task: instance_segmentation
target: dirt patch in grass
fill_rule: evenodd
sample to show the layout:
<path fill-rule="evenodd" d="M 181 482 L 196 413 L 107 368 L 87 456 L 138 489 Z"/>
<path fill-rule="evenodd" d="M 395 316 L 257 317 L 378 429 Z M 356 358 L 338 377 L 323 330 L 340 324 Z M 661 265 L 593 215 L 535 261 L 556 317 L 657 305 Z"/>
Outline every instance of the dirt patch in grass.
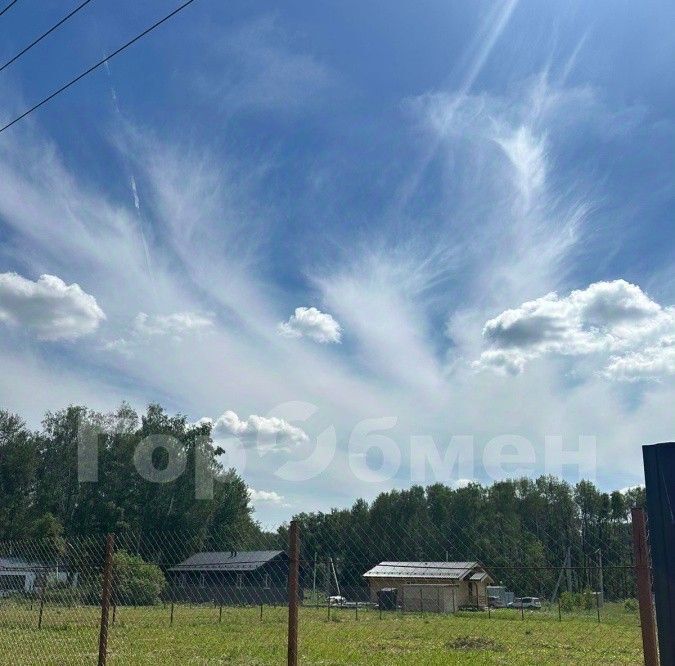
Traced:
<path fill-rule="evenodd" d="M 489 638 L 481 637 L 463 636 L 447 643 L 446 645 L 449 649 L 465 651 L 492 651 L 499 652 L 504 651 L 504 647 L 501 643 Z"/>

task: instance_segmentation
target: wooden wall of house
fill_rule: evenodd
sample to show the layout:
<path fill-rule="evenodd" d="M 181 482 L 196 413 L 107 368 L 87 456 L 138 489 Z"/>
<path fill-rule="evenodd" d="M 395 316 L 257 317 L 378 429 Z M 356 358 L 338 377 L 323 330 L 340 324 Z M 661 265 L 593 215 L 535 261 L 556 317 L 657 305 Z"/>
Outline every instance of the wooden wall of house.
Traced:
<path fill-rule="evenodd" d="M 288 601 L 288 591 L 287 587 L 274 586 L 267 588 L 259 586 L 253 586 L 211 585 L 207 586 L 193 585 L 181 586 L 169 585 L 163 596 L 163 601 L 179 603 L 209 603 L 240 606 L 251 605 L 286 605 Z"/>
<path fill-rule="evenodd" d="M 408 585 L 438 585 L 449 584 L 456 585 L 456 602 L 458 607 L 465 606 L 476 606 L 476 585 L 478 585 L 478 598 L 480 606 L 487 606 L 487 581 L 478 582 L 472 581 L 469 587 L 469 581 L 444 581 L 437 578 L 411 578 L 403 580 L 399 579 L 377 578 L 369 578 L 370 601 L 374 603 L 378 602 L 377 592 L 384 588 L 395 588 L 402 590 Z M 400 591 L 398 604 L 402 603 L 401 599 L 404 592 Z"/>

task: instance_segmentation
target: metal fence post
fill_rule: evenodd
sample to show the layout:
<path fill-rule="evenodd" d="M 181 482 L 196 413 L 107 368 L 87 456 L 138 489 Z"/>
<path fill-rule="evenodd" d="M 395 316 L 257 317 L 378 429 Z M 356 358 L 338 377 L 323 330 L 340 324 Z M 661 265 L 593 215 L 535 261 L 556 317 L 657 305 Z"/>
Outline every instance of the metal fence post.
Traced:
<path fill-rule="evenodd" d="M 107 534 L 106 543 L 105 557 L 102 580 L 101 601 L 101 614 L 99 644 L 99 649 L 98 666 L 105 666 L 107 658 L 108 626 L 109 612 L 111 596 L 113 559 L 114 549 L 114 534 Z"/>
<path fill-rule="evenodd" d="M 38 623 L 38 629 L 41 629 L 42 625 L 43 617 L 43 613 L 45 602 L 45 596 L 48 578 L 47 572 L 42 575 L 44 576 L 41 589 L 40 598 L 39 614 Z"/>
<path fill-rule="evenodd" d="M 288 627 L 288 666 L 297 666 L 298 662 L 298 617 L 299 595 L 299 527 L 297 521 L 292 521 L 290 525 L 289 538 L 289 553 L 290 557 L 289 566 L 288 589 L 289 600 Z"/>
<path fill-rule="evenodd" d="M 652 594 L 646 534 L 645 514 L 643 509 L 633 508 L 631 512 L 632 519 L 633 541 L 638 592 L 639 609 L 645 662 L 645 666 L 659 666 L 658 656 L 654 609 Z"/>

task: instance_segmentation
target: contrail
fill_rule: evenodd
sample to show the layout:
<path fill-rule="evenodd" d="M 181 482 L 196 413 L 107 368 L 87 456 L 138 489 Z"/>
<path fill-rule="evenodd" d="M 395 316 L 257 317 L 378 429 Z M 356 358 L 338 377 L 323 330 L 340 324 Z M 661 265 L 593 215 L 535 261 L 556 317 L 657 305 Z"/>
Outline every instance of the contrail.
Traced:
<path fill-rule="evenodd" d="M 157 296 L 155 278 L 152 266 L 149 248 L 143 227 L 144 222 L 136 180 L 132 169 L 125 154 L 122 155 L 124 165 L 129 174 L 129 179 L 134 205 L 138 219 L 138 229 L 142 244 L 146 263 L 146 269 L 148 273 L 153 293 L 157 302 Z M 117 92 L 111 82 L 110 90 L 114 109 L 117 116 L 122 120 L 122 113 L 119 105 Z M 112 74 L 107 61 L 104 64 L 108 76 L 112 81 Z"/>

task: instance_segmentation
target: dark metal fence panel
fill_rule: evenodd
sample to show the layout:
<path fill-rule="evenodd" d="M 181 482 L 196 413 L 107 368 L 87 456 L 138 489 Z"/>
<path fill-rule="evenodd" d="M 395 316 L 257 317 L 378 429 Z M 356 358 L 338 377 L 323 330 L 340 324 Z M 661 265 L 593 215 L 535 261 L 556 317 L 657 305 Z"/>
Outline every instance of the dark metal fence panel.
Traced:
<path fill-rule="evenodd" d="M 647 497 L 650 550 L 652 561 L 661 664 L 675 664 L 675 443 L 665 443 L 643 447 L 643 451 Z"/>

